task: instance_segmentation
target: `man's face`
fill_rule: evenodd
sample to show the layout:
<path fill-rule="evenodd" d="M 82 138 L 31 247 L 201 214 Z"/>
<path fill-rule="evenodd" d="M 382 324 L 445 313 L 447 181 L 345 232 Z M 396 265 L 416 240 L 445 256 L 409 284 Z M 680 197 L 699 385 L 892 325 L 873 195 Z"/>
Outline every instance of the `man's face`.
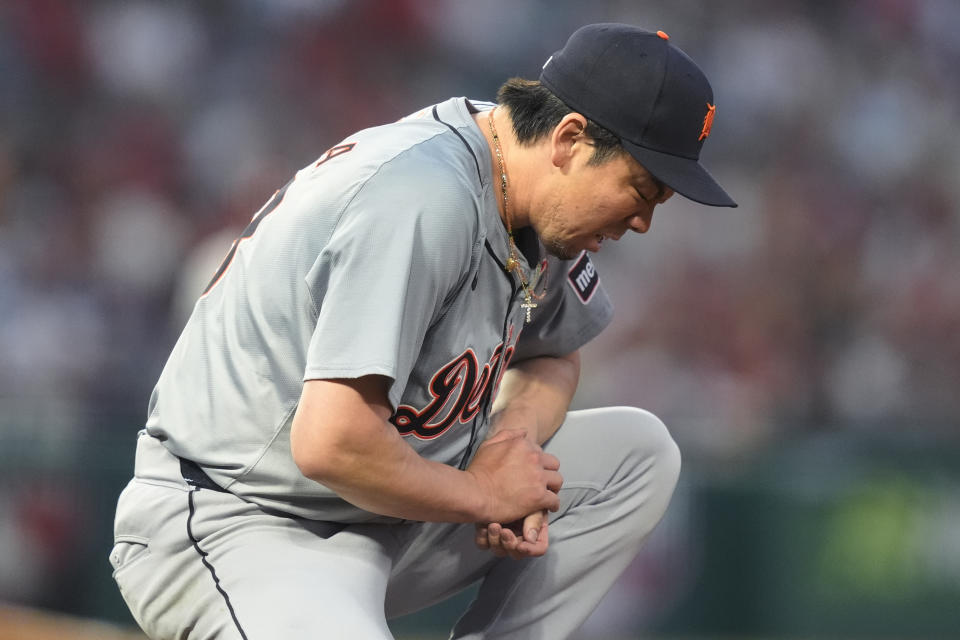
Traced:
<path fill-rule="evenodd" d="M 594 252 L 598 251 L 604 239 L 618 240 L 628 229 L 643 234 L 651 227 L 654 206 L 671 198 L 673 191 L 658 181 L 627 153 L 619 153 L 599 165 L 591 165 L 592 147 L 587 146 L 571 160 L 570 165 L 556 175 L 539 215 L 531 215 L 531 222 L 549 253 L 563 259 L 571 259 L 585 249 Z"/>

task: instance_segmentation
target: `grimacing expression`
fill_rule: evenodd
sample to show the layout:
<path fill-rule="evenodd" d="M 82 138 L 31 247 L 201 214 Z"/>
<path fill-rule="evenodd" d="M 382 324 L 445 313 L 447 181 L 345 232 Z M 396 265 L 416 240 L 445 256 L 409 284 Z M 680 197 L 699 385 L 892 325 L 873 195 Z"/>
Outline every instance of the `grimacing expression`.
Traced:
<path fill-rule="evenodd" d="M 568 170 L 557 177 L 541 215 L 531 221 L 549 253 L 562 259 L 574 259 L 582 250 L 599 251 L 603 239 L 617 240 L 629 230 L 644 234 L 650 229 L 654 207 L 666 201 L 673 195 L 673 190 L 660 183 L 630 155 L 622 152 L 598 165 L 589 164 L 590 153 L 580 153 L 574 157 Z"/>

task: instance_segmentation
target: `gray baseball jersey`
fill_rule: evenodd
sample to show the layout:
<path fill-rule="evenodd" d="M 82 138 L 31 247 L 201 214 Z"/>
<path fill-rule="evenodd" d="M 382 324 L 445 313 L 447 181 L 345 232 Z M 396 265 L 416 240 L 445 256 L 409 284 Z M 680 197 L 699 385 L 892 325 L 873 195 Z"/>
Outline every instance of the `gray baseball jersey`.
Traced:
<path fill-rule="evenodd" d="M 547 257 L 540 246 L 539 265 L 523 264 L 537 292 L 545 292 L 527 325 L 518 278 L 504 270 L 509 240 L 499 216 L 487 145 L 470 114 L 493 106 L 456 97 L 394 123 L 357 132 L 304 168 L 253 217 L 194 310 L 151 395 L 146 429 L 176 455 L 197 462 L 217 484 L 259 505 L 309 518 L 344 522 L 395 521 L 354 507 L 320 484 L 301 475 L 290 453 L 289 432 L 304 380 L 379 375 L 389 377 L 393 424 L 420 456 L 463 468 L 486 433 L 488 413 L 499 382 L 510 361 L 572 352 L 599 333 L 611 319 L 612 308 L 587 253 L 569 262 Z"/>

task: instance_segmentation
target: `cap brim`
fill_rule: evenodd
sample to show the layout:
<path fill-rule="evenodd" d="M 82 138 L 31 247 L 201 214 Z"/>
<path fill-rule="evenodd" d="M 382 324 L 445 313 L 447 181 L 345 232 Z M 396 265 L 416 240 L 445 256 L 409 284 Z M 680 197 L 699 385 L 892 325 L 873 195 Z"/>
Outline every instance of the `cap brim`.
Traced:
<path fill-rule="evenodd" d="M 623 147 L 652 175 L 679 194 L 691 200 L 708 206 L 725 207 L 738 207 L 737 203 L 733 200 L 698 161 L 652 150 L 632 143 L 626 140 L 622 140 Z"/>

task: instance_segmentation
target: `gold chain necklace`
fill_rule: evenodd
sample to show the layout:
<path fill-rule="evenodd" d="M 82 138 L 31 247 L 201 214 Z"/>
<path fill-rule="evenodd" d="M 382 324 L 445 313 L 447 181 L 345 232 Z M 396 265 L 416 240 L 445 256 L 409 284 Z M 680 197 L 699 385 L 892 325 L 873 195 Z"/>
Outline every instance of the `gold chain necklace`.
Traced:
<path fill-rule="evenodd" d="M 507 272 L 516 272 L 524 294 L 524 302 L 520 305 L 526 312 L 525 323 L 531 323 L 531 311 L 538 306 L 533 299 L 541 299 L 545 294 L 535 295 L 519 259 L 517 247 L 513 235 L 510 215 L 508 209 L 507 178 L 503 157 L 500 146 L 499 138 L 495 127 L 493 117 L 496 107 L 489 112 L 488 122 L 494 145 L 494 150 L 498 163 L 500 174 L 500 183 L 503 206 L 508 235 L 509 254 L 504 267 Z"/>

